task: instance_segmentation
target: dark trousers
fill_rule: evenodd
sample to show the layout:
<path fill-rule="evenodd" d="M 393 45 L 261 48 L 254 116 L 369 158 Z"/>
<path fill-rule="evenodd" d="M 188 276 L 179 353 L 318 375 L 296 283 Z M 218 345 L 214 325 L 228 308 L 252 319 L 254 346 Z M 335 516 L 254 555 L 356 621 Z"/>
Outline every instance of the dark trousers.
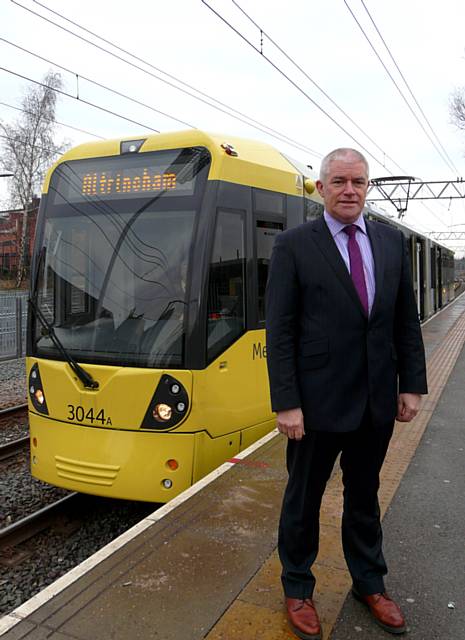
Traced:
<path fill-rule="evenodd" d="M 289 597 L 304 598 L 311 596 L 315 585 L 315 578 L 310 568 L 317 557 L 319 542 L 319 516 L 322 497 L 339 452 L 344 490 L 344 506 L 342 520 L 342 541 L 345 558 L 355 588 L 360 594 L 367 595 L 384 591 L 383 576 L 388 572 L 382 551 L 382 534 L 378 499 L 379 475 L 393 431 L 393 424 L 375 428 L 366 413 L 362 424 L 357 430 L 344 433 L 307 432 L 301 441 L 288 440 L 287 465 L 289 477 L 284 496 L 279 529 L 278 550 L 283 568 L 282 579 L 285 595 Z"/>

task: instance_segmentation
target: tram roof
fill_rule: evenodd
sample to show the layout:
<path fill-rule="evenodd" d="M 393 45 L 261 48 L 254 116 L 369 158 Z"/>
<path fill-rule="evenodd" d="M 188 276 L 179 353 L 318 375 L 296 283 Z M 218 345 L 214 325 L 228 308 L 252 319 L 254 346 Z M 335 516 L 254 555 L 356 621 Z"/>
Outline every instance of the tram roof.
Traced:
<path fill-rule="evenodd" d="M 60 163 L 68 161 L 121 155 L 121 143 L 144 140 L 137 153 L 202 146 L 208 149 L 212 158 L 212 164 L 209 176 L 209 180 L 221 180 L 238 184 L 276 190 L 292 195 L 302 196 L 304 191 L 302 175 L 298 168 L 274 147 L 264 142 L 247 139 L 229 135 L 213 133 L 193 129 L 176 132 L 127 137 L 101 141 L 94 141 L 76 146 L 65 153 L 50 170 L 45 181 L 43 192 L 47 193 L 51 173 Z"/>
<path fill-rule="evenodd" d="M 223 134 L 206 132 L 196 129 L 189 129 L 180 131 L 118 138 L 100 141 L 93 141 L 76 146 L 66 152 L 50 169 L 44 182 L 43 193 L 47 193 L 51 174 L 58 165 L 67 161 L 100 157 L 108 157 L 121 155 L 122 142 L 143 141 L 138 153 L 198 146 L 202 146 L 208 149 L 212 157 L 212 164 L 209 176 L 210 180 L 221 180 L 238 184 L 266 189 L 277 190 L 288 194 L 302 197 L 305 193 L 304 184 L 305 177 L 316 181 L 316 174 L 312 169 L 282 153 L 273 146 L 265 142 Z M 370 210 L 382 219 L 419 236 L 429 239 L 436 244 L 453 253 L 448 247 L 389 215 L 371 203 L 367 203 Z M 322 202 L 316 191 L 312 199 Z M 228 147 L 233 153 L 228 152 Z"/>
<path fill-rule="evenodd" d="M 365 208 L 369 210 L 369 212 L 374 214 L 388 223 L 395 224 L 395 226 L 411 234 L 415 234 L 416 236 L 430 240 L 433 244 L 437 245 L 453 254 L 453 250 L 448 247 L 444 244 L 422 232 L 390 215 L 387 212 L 373 204 L 367 201 Z"/>

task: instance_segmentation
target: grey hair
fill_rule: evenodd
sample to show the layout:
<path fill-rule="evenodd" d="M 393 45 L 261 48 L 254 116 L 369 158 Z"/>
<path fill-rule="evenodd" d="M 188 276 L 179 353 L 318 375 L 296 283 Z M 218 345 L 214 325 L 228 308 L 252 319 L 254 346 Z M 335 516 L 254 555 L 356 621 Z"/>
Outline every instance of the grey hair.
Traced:
<path fill-rule="evenodd" d="M 338 148 L 327 154 L 323 159 L 320 166 L 319 178 L 321 182 L 324 182 L 329 172 L 329 167 L 332 162 L 338 160 L 342 160 L 349 156 L 355 157 L 357 161 L 361 162 L 365 165 L 367 176 L 369 175 L 369 166 L 367 161 L 363 154 L 356 150 L 351 148 Z"/>

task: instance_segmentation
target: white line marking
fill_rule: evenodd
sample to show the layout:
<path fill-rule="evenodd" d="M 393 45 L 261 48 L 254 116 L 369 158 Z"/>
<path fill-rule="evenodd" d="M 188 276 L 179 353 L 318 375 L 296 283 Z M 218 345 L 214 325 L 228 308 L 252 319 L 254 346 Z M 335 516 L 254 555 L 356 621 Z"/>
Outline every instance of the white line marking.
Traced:
<path fill-rule="evenodd" d="M 73 583 L 126 544 L 201 490 L 230 469 L 236 464 L 232 462 L 226 462 L 184 491 L 96 552 L 91 556 L 14 610 L 0 619 L 0 636 L 5 633 Z M 234 456 L 235 459 L 243 459 L 274 438 L 278 433 L 276 428 L 243 451 Z"/>

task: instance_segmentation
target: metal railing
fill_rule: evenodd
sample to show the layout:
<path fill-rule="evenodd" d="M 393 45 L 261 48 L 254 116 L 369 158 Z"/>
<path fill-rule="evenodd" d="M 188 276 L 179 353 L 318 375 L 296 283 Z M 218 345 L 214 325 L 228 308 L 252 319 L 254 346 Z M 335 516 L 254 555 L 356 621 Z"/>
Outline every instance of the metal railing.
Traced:
<path fill-rule="evenodd" d="M 16 358 L 20 358 L 25 355 L 26 341 L 27 307 L 28 291 L 0 291 L 0 361 Z"/>

